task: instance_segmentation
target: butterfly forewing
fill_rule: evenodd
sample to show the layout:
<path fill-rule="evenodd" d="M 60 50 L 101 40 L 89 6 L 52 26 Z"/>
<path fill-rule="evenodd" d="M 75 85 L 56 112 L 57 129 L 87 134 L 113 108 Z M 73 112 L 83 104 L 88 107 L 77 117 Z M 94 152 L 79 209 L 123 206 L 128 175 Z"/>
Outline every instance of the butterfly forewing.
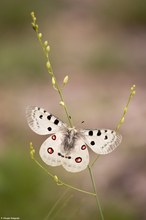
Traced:
<path fill-rule="evenodd" d="M 41 135 L 51 134 L 60 130 L 60 128 L 65 126 L 65 124 L 60 120 L 42 108 L 30 106 L 28 108 L 27 106 L 26 112 L 27 120 L 30 127 L 33 131 Z"/>
<path fill-rule="evenodd" d="M 122 137 L 121 135 L 112 130 L 100 129 L 98 130 L 83 130 L 82 133 L 85 138 L 85 142 L 95 153 L 100 154 L 107 154 L 111 152 L 121 143 Z"/>

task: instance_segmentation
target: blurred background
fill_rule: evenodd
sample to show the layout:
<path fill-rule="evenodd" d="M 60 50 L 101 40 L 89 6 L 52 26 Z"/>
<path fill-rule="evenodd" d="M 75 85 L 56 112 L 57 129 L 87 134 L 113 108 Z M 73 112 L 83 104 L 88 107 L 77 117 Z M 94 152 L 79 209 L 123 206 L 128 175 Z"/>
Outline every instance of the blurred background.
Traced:
<path fill-rule="evenodd" d="M 26 121 L 25 112 L 26 105 L 34 105 L 43 107 L 66 122 L 65 114 L 59 105 L 59 95 L 52 89 L 51 82 L 45 67 L 45 59 L 35 33 L 32 29 L 30 12 L 35 11 L 40 29 L 44 36 L 44 40 L 48 40 L 51 47 L 51 62 L 59 83 L 61 83 L 65 75 L 69 75 L 70 80 L 64 91 L 64 95 L 75 126 L 79 128 L 106 128 L 115 129 L 126 103 L 130 87 L 135 83 L 137 92 L 130 105 L 123 125 L 120 131 L 123 137 L 123 141 L 119 148 L 109 155 L 101 157 L 95 164 L 93 169 L 98 193 L 101 203 L 105 219 L 112 220 L 142 220 L 146 219 L 145 207 L 146 203 L 146 74 L 146 1 L 140 0 L 83 0 L 69 1 L 65 0 L 31 1 L 6 0 L 1 2 L 0 19 L 0 138 L 0 217 L 17 217 L 29 220 L 33 219 L 40 220 L 46 219 L 61 220 L 80 219 L 89 220 L 100 219 L 96 209 L 94 197 L 79 193 L 70 190 L 64 194 L 65 188 L 57 186 L 44 171 L 39 168 L 29 157 L 29 142 L 32 141 L 36 150 L 36 158 L 46 167 L 40 159 L 38 153 L 40 144 L 47 138 L 33 133 L 29 128 Z M 76 174 L 68 173 L 61 167 L 53 168 L 47 167 L 54 175 L 58 175 L 65 182 L 89 191 L 93 191 L 88 171 Z M 59 198 L 58 204 L 49 218 L 49 212 Z M 95 155 L 90 151 L 91 159 Z"/>

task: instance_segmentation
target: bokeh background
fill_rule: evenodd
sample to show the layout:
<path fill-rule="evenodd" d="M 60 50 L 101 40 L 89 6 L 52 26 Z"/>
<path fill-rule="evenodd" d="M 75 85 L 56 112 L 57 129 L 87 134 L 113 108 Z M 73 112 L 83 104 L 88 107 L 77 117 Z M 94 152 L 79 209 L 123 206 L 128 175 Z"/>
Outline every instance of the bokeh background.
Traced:
<path fill-rule="evenodd" d="M 55 220 L 76 219 L 99 219 L 95 204 L 95 199 L 90 196 L 69 190 L 64 196 L 65 188 L 57 186 L 44 171 L 39 168 L 29 157 L 29 142 L 32 141 L 36 150 L 36 158 L 41 162 L 38 153 L 39 147 L 46 137 L 41 137 L 31 131 L 26 122 L 25 111 L 26 105 L 34 105 L 43 107 L 66 122 L 65 114 L 59 105 L 59 96 L 53 89 L 45 67 L 45 60 L 34 31 L 32 30 L 30 12 L 35 11 L 44 40 L 48 40 L 51 47 L 51 60 L 57 79 L 61 84 L 65 75 L 69 75 L 70 80 L 64 91 L 64 96 L 76 127 L 87 128 L 115 128 L 120 118 L 128 96 L 130 87 L 135 83 L 137 92 L 130 105 L 123 125 L 120 131 L 123 137 L 123 141 L 119 148 L 111 154 L 100 158 L 93 168 L 97 189 L 105 218 L 109 220 L 146 220 L 145 208 L 146 204 L 146 1 L 140 0 L 96 0 L 79 0 L 69 1 L 65 0 L 31 1 L 6 0 L 1 2 L 0 19 L 0 217 L 18 217 L 23 220 L 28 219 L 44 220 L 51 219 Z M 67 173 L 62 167 L 52 168 L 46 167 L 66 182 L 86 190 L 92 191 L 91 181 L 87 171 L 76 174 Z M 49 212 L 57 200 L 58 204 L 50 217 Z M 90 151 L 91 159 L 94 154 Z M 85 123 L 81 124 L 84 119 Z"/>

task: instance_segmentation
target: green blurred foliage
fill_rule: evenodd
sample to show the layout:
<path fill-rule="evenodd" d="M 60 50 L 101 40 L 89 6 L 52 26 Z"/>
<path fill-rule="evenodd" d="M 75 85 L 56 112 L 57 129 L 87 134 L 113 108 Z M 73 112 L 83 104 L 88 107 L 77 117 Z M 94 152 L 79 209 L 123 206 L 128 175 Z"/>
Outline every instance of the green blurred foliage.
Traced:
<path fill-rule="evenodd" d="M 33 53 L 34 48 L 33 44 L 29 42 L 25 41 L 24 43 L 22 40 L 22 42 L 18 40 L 20 42 L 19 43 L 14 42 L 13 44 L 5 42 L 5 43 L 2 47 L 1 45 L 0 56 L 0 81 L 2 82 L 6 80 L 7 82 L 8 83 L 13 81 L 14 80 L 27 77 L 31 78 L 32 77 L 36 77 L 41 74 L 42 71 L 41 66 L 41 59 L 37 53 L 36 52 L 34 57 L 34 51 Z M 8 80 L 13 76 L 12 81 L 10 81 Z"/>
<path fill-rule="evenodd" d="M 38 220 L 43 219 L 58 198 L 58 195 L 61 193 L 54 183 L 48 177 L 44 172 L 38 168 L 34 162 L 30 159 L 29 154 L 29 148 L 28 152 L 24 151 L 21 145 L 19 150 L 15 146 L 11 146 L 11 149 L 6 152 L 0 159 L 0 204 L 1 202 L 0 209 L 0 216 L 9 217 L 20 217 L 20 219 L 34 219 Z"/>
<path fill-rule="evenodd" d="M 11 1 L 6 0 L 1 2 L 1 3 L 0 24 L 1 28 L 5 30 L 7 29 L 10 30 L 24 31 L 25 28 L 28 28 L 28 23 L 30 23 L 30 12 L 32 11 L 36 11 L 36 12 L 40 18 L 43 18 L 49 15 L 51 18 L 51 16 L 55 16 L 63 7 L 63 1 L 55 0 L 43 1 L 43 2 L 39 0 L 31 1 L 28 0 L 22 1 L 15 0 Z M 3 34 L 5 33 L 0 33 Z"/>
<path fill-rule="evenodd" d="M 0 157 L 0 217 L 20 217 L 20 219 L 25 219 L 29 220 L 33 219 L 38 220 L 46 219 L 61 220 L 76 219 L 76 215 L 80 219 L 88 220 L 92 218 L 92 220 L 96 220 L 98 214 L 95 205 L 94 199 L 86 195 L 69 190 L 64 196 L 66 188 L 57 186 L 44 171 L 43 171 L 33 162 L 29 156 L 29 148 L 28 152 L 20 146 L 19 151 L 17 146 L 11 146 L 11 149 L 7 150 L 7 152 Z M 135 220 L 134 211 L 127 208 L 127 210 L 121 210 L 118 204 L 113 203 L 102 207 L 104 211 L 105 219 L 112 220 L 116 219 L 123 220 Z M 63 195 L 63 197 L 55 209 L 52 213 L 48 219 L 49 212 L 55 204 L 56 202 Z M 93 208 L 88 209 L 88 203 Z"/>

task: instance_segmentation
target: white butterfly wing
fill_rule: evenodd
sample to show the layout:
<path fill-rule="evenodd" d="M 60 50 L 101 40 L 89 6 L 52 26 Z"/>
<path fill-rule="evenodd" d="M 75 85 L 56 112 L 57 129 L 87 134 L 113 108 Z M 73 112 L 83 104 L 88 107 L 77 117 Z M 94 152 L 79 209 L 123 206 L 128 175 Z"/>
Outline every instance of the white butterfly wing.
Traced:
<path fill-rule="evenodd" d="M 67 158 L 63 157 L 62 160 L 62 164 L 65 169 L 70 172 L 79 172 L 87 168 L 87 167 L 89 163 L 89 155 L 87 147 L 83 141 L 82 139 L 77 139 L 75 143 L 74 147 L 71 151 L 67 156 Z"/>
<path fill-rule="evenodd" d="M 53 166 L 58 166 L 62 164 L 62 158 L 58 155 L 60 151 L 60 147 L 62 142 L 61 137 L 62 137 L 61 133 L 57 133 L 59 132 L 56 133 L 52 135 L 48 138 L 45 141 L 42 145 L 41 144 L 40 150 L 39 152 L 40 156 L 44 162 L 48 165 Z"/>
<path fill-rule="evenodd" d="M 47 165 L 56 166 L 62 165 L 67 171 L 72 172 L 79 172 L 85 169 L 89 163 L 89 156 L 87 147 L 82 140 L 77 140 L 73 149 L 69 151 L 65 151 L 63 145 L 62 146 L 62 141 L 64 136 L 63 133 L 59 132 L 57 132 L 49 137 L 42 145 L 39 152 L 42 159 Z"/>
<path fill-rule="evenodd" d="M 26 115 L 28 124 L 31 129 L 38 134 L 43 135 L 51 134 L 55 132 L 59 131 L 59 129 L 63 126 L 67 126 L 64 123 L 54 116 L 42 108 L 38 107 L 29 106 L 26 110 Z"/>
<path fill-rule="evenodd" d="M 100 154 L 107 154 L 111 152 L 120 144 L 122 140 L 122 136 L 116 132 L 112 130 L 101 129 L 99 130 L 82 130 L 81 132 L 83 135 L 85 139 L 85 142 L 95 153 Z"/>

